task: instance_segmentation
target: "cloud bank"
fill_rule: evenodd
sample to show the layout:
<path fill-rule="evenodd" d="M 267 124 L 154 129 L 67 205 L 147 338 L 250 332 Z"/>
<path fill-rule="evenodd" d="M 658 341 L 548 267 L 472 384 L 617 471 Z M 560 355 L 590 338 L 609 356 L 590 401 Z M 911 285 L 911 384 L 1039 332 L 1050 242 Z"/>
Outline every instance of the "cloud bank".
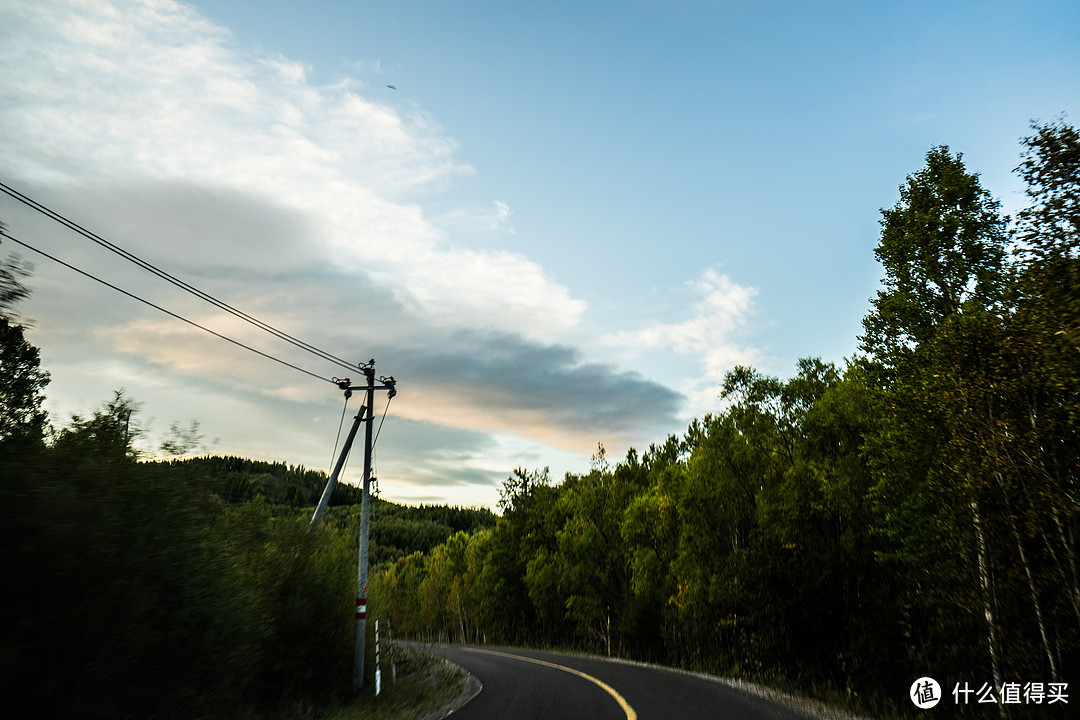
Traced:
<path fill-rule="evenodd" d="M 455 159 L 456 143 L 442 134 L 435 121 L 419 109 L 398 109 L 362 96 L 362 83 L 348 77 L 325 87 L 308 82 L 305 65 L 285 58 L 253 55 L 234 47 L 229 32 L 204 20 L 188 6 L 167 0 L 118 0 L 90 3 L 62 0 L 23 3 L 7 1 L 2 7 L 5 69 L 0 71 L 5 107 L 0 117 L 0 141 L 8 151 L 5 165 L 10 176 L 55 187 L 133 184 L 160 189 L 156 182 L 206 187 L 208 197 L 231 192 L 264 199 L 277 207 L 303 215 L 311 225 L 304 239 L 309 252 L 347 268 L 393 277 L 400 294 L 439 322 L 495 327 L 545 339 L 576 324 L 586 307 L 528 258 L 508 252 L 485 253 L 456 247 L 410 198 L 475 170 Z M 494 221 L 488 206 L 476 222 L 499 223 L 509 217 L 510 208 L 497 202 Z M 144 192 L 128 204 L 150 210 L 155 201 Z M 170 207 L 158 207 L 159 222 L 181 214 Z M 250 240 L 236 236 L 233 248 Z"/>
<path fill-rule="evenodd" d="M 469 476 L 490 484 L 492 472 L 481 458 L 499 438 L 518 437 L 558 451 L 588 452 L 599 438 L 628 440 L 672 423 L 683 400 L 679 393 L 633 373 L 590 360 L 563 339 L 579 325 L 587 306 L 531 259 L 505 250 L 475 249 L 453 243 L 452 233 L 465 227 L 510 234 L 512 208 L 498 200 L 480 201 L 429 219 L 421 198 L 477 171 L 457 158 L 457 146 L 421 108 L 389 105 L 367 96 L 362 76 L 316 85 L 303 62 L 239 49 L 229 32 L 173 0 L 0 0 L 0 147 L 4 147 L 2 178 L 107 238 L 277 327 L 345 357 L 378 358 L 380 371 L 397 375 L 403 386 L 393 412 L 410 423 L 412 439 L 467 438 L 458 455 L 440 444 L 416 449 L 397 468 L 405 482 L 454 484 Z M 214 397 L 203 406 L 214 426 L 213 404 L 281 419 L 288 404 L 311 403 L 311 381 L 249 356 L 215 339 L 39 264 L 35 336 L 57 365 L 53 390 L 121 377 L 147 392 L 188 387 Z M 137 271 L 7 200 L 0 208 L 11 232 L 216 330 L 307 366 L 313 360 Z M 324 425 L 293 437 L 302 455 L 327 432 Z M 694 348 L 694 328 L 653 328 L 653 342 L 680 334 Z M 320 367 L 327 376 L 345 371 Z"/>

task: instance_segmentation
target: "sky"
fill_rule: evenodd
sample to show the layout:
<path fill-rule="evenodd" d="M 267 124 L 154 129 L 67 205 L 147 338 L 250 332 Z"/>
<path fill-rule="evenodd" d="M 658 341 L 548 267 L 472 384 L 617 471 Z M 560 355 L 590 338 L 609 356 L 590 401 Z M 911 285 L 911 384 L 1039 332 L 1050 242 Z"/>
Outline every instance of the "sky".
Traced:
<path fill-rule="evenodd" d="M 377 396 L 373 411 L 384 419 L 374 457 L 381 496 L 397 502 L 495 506 L 502 481 L 515 467 L 585 473 L 600 442 L 614 460 L 684 431 L 693 418 L 723 409 L 718 386 L 737 363 L 786 378 L 800 357 L 850 358 L 882 273 L 874 257 L 881 209 L 897 203 L 899 186 L 935 145 L 950 145 L 1011 215 L 1025 203 L 1014 169 L 1031 121 L 1080 118 L 1080 5 L 1072 1 L 983 2 L 547 2 L 296 0 L 0 0 L 0 181 L 160 268 L 303 341 L 398 379 L 398 397 Z M 22 249 L 20 256 L 35 263 L 31 297 L 19 308 L 52 379 L 46 404 L 55 425 L 99 407 L 119 388 L 140 405 L 141 447 L 151 456 L 175 422 L 199 421 L 208 451 L 329 470 L 341 422 L 360 407 L 326 379 L 363 376 L 306 354 L 168 285 L 3 195 L 0 218 L 10 234 L 156 304 L 322 377 L 323 381 L 236 347 Z M 360 454 L 354 453 L 344 481 L 359 483 Z"/>

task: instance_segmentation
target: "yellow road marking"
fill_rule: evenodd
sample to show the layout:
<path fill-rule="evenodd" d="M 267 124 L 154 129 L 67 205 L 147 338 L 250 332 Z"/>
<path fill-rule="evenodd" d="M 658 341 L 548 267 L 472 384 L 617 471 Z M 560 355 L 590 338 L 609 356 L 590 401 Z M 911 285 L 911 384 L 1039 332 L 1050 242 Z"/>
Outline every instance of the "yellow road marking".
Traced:
<path fill-rule="evenodd" d="M 532 658 L 479 648 L 462 648 L 466 651 L 471 652 L 482 653 L 529 662 L 540 665 L 564 671 L 581 677 L 595 684 L 604 690 L 614 698 L 626 714 L 627 720 L 637 720 L 636 712 L 622 696 L 613 688 L 599 679 L 573 668 Z"/>

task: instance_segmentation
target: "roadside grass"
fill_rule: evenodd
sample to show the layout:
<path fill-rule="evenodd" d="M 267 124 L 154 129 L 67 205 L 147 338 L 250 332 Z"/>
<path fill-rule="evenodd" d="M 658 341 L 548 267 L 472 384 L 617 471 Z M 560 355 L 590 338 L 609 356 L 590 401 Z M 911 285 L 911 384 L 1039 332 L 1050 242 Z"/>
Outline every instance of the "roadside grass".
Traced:
<path fill-rule="evenodd" d="M 323 720 L 417 720 L 431 716 L 456 699 L 465 691 L 467 674 L 456 666 L 430 654 L 398 646 L 395 650 L 397 669 L 397 683 L 392 682 L 389 667 L 382 673 L 382 691 L 377 698 L 369 687 L 362 695 L 347 703 L 333 709 L 323 716 Z"/>

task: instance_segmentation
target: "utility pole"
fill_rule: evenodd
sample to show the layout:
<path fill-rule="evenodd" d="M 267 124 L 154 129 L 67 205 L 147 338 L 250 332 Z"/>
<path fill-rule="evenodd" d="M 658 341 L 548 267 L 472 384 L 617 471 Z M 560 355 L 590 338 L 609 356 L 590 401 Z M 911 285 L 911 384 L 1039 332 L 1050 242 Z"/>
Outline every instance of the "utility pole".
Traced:
<path fill-rule="evenodd" d="M 354 690 L 359 691 L 364 685 L 367 589 L 369 550 L 371 459 L 373 430 L 372 421 L 375 377 L 374 372 L 374 359 L 363 370 L 367 378 L 367 391 L 363 488 L 361 514 L 361 532 L 359 544 L 356 625 L 354 651 L 354 671 L 353 682 Z"/>
<path fill-rule="evenodd" d="M 337 382 L 349 399 L 352 390 L 366 390 L 365 403 L 356 416 L 333 472 L 325 488 L 310 523 L 312 527 L 317 524 L 327 506 L 361 422 L 366 423 L 365 431 L 363 487 L 361 511 L 361 530 L 359 542 L 358 573 L 356 608 L 356 633 L 354 647 L 354 668 L 353 681 L 354 691 L 362 689 L 364 682 L 367 598 L 370 516 L 370 491 L 372 459 L 374 390 L 379 389 L 388 390 L 388 401 L 396 395 L 396 382 L 392 376 L 378 378 L 383 385 L 375 386 L 374 358 L 360 368 L 366 377 L 366 386 L 353 387 L 349 378 Z"/>

